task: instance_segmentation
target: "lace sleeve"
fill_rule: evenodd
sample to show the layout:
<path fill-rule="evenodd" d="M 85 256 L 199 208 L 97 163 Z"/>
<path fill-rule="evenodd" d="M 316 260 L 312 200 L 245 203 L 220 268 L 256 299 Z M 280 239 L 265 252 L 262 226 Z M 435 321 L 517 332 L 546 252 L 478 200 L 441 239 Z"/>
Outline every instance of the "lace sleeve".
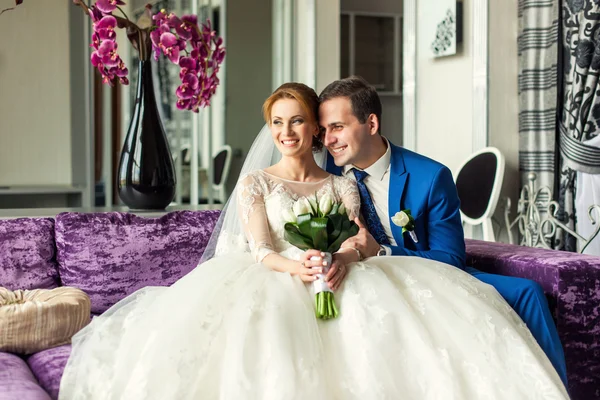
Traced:
<path fill-rule="evenodd" d="M 255 175 L 250 174 L 243 178 L 239 182 L 237 199 L 238 213 L 240 217 L 244 232 L 247 238 L 250 250 L 257 262 L 261 262 L 267 255 L 274 252 L 264 203 L 264 191 L 262 186 L 258 179 Z"/>
<path fill-rule="evenodd" d="M 335 177 L 335 185 L 336 191 L 340 199 L 343 203 L 347 210 L 350 219 L 354 219 L 356 217 L 360 215 L 360 196 L 356 184 L 356 182 L 348 178 L 342 177 Z"/>

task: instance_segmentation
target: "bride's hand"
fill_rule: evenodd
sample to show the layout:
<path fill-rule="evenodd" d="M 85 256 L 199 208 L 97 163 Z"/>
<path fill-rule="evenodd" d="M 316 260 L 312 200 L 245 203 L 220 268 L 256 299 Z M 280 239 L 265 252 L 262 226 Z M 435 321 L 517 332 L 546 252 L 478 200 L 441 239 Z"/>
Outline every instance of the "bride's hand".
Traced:
<path fill-rule="evenodd" d="M 301 279 L 306 282 L 311 282 L 316 280 L 317 278 L 315 275 L 323 273 L 325 265 L 324 266 L 323 255 L 321 251 L 315 250 L 307 250 L 300 258 L 298 262 L 299 264 L 297 270 L 295 274 L 300 276 Z M 315 260 L 311 260 L 314 256 Z"/>

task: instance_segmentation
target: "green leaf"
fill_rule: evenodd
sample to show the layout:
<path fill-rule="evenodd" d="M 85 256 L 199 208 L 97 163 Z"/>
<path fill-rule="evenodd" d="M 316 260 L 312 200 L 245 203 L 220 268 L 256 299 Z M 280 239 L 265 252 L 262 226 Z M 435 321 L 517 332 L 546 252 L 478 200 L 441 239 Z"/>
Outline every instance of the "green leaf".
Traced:
<path fill-rule="evenodd" d="M 311 233 L 312 241 L 315 247 L 314 248 L 321 251 L 326 251 L 328 247 L 328 241 L 327 222 L 328 222 L 327 218 L 314 218 L 310 221 Z"/>
<path fill-rule="evenodd" d="M 342 231 L 338 237 L 331 243 L 329 245 L 327 251 L 332 253 L 338 251 L 342 243 L 350 237 L 355 236 L 358 232 L 359 229 L 355 222 L 346 219 L 342 225 Z"/>
<path fill-rule="evenodd" d="M 319 214 L 318 200 L 316 194 L 316 193 L 315 191 L 315 196 L 314 205 L 313 203 L 308 197 L 307 199 L 309 204 L 310 204 L 313 216 L 317 216 L 318 218 Z"/>
<path fill-rule="evenodd" d="M 312 216 L 311 215 L 310 213 L 305 213 L 307 214 L 302 214 L 298 216 L 297 217 L 297 224 L 299 224 L 305 221 L 310 220 Z"/>
<path fill-rule="evenodd" d="M 328 221 L 328 227 L 329 240 L 330 242 L 335 241 L 342 231 L 342 226 L 343 220 L 347 218 L 342 215 L 338 214 L 331 214 L 327 217 Z"/>
<path fill-rule="evenodd" d="M 413 221 L 411 219 L 402 229 L 402 233 L 409 231 L 410 231 L 414 230 L 415 226 Z"/>
<path fill-rule="evenodd" d="M 312 240 L 311 220 L 310 218 L 306 220 L 305 220 L 298 224 L 298 226 L 300 233 L 304 236 L 308 238 L 311 238 L 311 242 Z"/>
<path fill-rule="evenodd" d="M 302 250 L 306 250 L 314 248 L 312 244 L 312 239 L 303 235 L 300 231 L 297 225 L 293 223 L 286 223 L 284 226 L 284 236 L 287 241 L 294 246 Z"/>
<path fill-rule="evenodd" d="M 315 202 L 317 211 L 316 216 L 319 217 L 323 217 L 323 214 L 321 210 L 320 211 L 319 201 L 316 193 L 316 191 L 314 195 L 315 199 Z"/>

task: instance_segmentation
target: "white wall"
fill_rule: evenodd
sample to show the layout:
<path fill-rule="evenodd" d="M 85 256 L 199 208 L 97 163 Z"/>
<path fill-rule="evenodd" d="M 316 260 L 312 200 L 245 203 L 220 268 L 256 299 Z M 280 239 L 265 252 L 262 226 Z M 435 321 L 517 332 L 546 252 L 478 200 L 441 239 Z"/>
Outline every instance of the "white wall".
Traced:
<path fill-rule="evenodd" d="M 72 2 L 64 1 L 29 1 L 0 16 L 0 103 L 0 185 L 27 185 L 72 184 L 71 158 L 70 70 L 69 33 L 69 7 L 73 7 Z M 14 5 L 14 1 L 0 0 L 0 10 Z"/>
<path fill-rule="evenodd" d="M 473 104 L 472 87 L 473 73 L 472 20 L 471 9 L 473 0 L 463 0 L 463 43 L 456 56 L 435 59 L 418 52 L 426 44 L 419 41 L 423 36 L 418 29 L 425 29 L 417 23 L 417 151 L 445 164 L 454 172 L 463 160 L 473 152 Z M 504 197 L 510 197 L 513 205 L 512 218 L 515 214 L 519 187 L 518 160 L 518 59 L 517 44 L 518 22 L 518 0 L 505 0 L 501 2 L 489 1 L 488 74 L 488 145 L 496 147 L 505 155 L 506 165 L 501 201 Z M 494 228 L 501 241 L 507 241 L 503 218 L 504 203 L 500 201 L 494 218 L 501 225 L 495 224 Z M 422 18 L 417 7 L 417 21 Z M 478 238 L 478 229 L 472 234 Z"/>
<path fill-rule="evenodd" d="M 463 11 L 463 43 L 456 56 L 452 56 L 435 59 L 418 51 L 426 44 L 419 41 L 422 36 L 419 30 L 425 27 L 418 25 L 417 40 L 417 151 L 444 163 L 453 170 L 472 152 L 473 126 L 472 84 L 473 75 L 472 22 L 471 9 L 473 0 L 464 0 Z M 489 1 L 489 37 L 488 84 L 489 110 L 488 145 L 498 147 L 506 157 L 508 171 L 505 180 L 512 182 L 513 187 L 518 187 L 518 177 L 513 172 L 518 170 L 518 56 L 517 52 L 518 8 L 518 0 L 505 0 L 501 2 Z M 417 21 L 423 16 L 418 14 Z"/>
<path fill-rule="evenodd" d="M 489 13 L 495 17 L 489 19 L 489 92 L 489 145 L 496 147 L 505 155 L 506 165 L 502 196 L 508 196 L 513 200 L 512 218 L 516 215 L 516 201 L 518 197 L 519 183 L 518 147 L 519 143 L 518 120 L 518 50 L 517 46 L 518 26 L 518 0 L 504 0 L 500 2 L 491 1 L 489 5 Z M 502 213 L 503 208 L 499 206 L 496 218 L 502 222 Z"/>
<path fill-rule="evenodd" d="M 417 0 L 417 75 L 416 89 L 417 113 L 416 121 L 417 129 L 416 148 L 418 152 L 441 162 L 454 171 L 472 151 L 473 119 L 472 108 L 472 82 L 473 76 L 472 59 L 472 31 L 471 2 L 476 0 L 465 0 L 463 7 L 463 44 L 458 46 L 456 55 L 437 59 L 419 50 L 429 45 L 423 42 L 427 36 L 424 31 L 427 27 L 418 23 L 423 17 L 423 8 Z"/>

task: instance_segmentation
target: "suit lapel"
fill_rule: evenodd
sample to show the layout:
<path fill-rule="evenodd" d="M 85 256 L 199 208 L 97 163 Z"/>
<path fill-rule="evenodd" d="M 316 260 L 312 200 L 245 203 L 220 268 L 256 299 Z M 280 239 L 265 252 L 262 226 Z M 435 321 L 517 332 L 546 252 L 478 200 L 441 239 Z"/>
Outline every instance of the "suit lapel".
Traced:
<path fill-rule="evenodd" d="M 343 175 L 342 174 L 342 167 L 339 167 L 335 165 L 333 158 L 329 152 L 325 149 L 323 150 L 328 152 L 327 153 L 327 158 L 326 171 L 330 173 L 339 176 Z"/>
<path fill-rule="evenodd" d="M 396 225 L 391 221 L 391 217 L 401 210 L 402 198 L 407 179 L 409 174 L 406 170 L 404 159 L 401 148 L 394 145 L 390 142 L 391 150 L 390 180 L 389 185 L 389 199 L 388 206 L 391 230 L 394 238 L 398 246 L 404 247 L 404 240 L 402 232 L 402 228 Z"/>

